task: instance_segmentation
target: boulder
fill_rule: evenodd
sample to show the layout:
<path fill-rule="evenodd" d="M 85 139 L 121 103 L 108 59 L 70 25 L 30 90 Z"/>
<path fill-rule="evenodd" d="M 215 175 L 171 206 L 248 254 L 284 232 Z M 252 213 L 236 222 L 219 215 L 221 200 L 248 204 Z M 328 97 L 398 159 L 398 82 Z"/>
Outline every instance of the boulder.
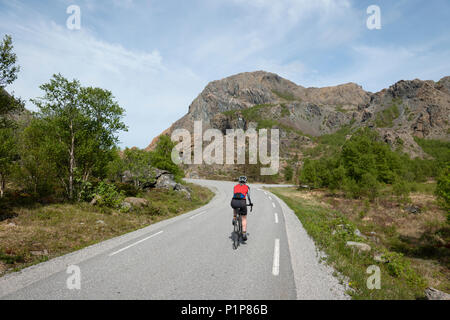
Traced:
<path fill-rule="evenodd" d="M 161 176 L 157 178 L 157 182 L 156 183 L 155 188 L 162 189 L 174 190 L 177 184 L 174 180 L 174 176 L 171 174 L 162 174 Z"/>
<path fill-rule="evenodd" d="M 133 207 L 130 203 L 126 202 L 122 202 L 121 207 L 120 206 L 121 210 L 122 210 L 126 212 L 130 211 L 134 208 Z"/>
<path fill-rule="evenodd" d="M 410 213 L 413 214 L 417 214 L 421 213 L 421 209 L 418 206 L 412 205 L 405 207 L 405 210 Z"/>
<path fill-rule="evenodd" d="M 359 242 L 347 241 L 346 246 L 357 249 L 358 251 L 363 252 L 367 252 L 371 250 L 371 249 L 370 245 L 363 243 Z"/>
<path fill-rule="evenodd" d="M 148 200 L 147 200 L 143 198 L 129 197 L 124 199 L 124 203 L 127 203 L 136 208 L 140 208 L 148 206 L 149 204 Z"/>
<path fill-rule="evenodd" d="M 425 295 L 428 300 L 450 300 L 450 294 L 443 292 L 431 287 L 427 287 L 429 288 L 425 289 Z"/>
<path fill-rule="evenodd" d="M 30 251 L 31 255 L 36 256 L 43 256 L 48 255 L 48 251 L 45 249 L 42 251 Z"/>

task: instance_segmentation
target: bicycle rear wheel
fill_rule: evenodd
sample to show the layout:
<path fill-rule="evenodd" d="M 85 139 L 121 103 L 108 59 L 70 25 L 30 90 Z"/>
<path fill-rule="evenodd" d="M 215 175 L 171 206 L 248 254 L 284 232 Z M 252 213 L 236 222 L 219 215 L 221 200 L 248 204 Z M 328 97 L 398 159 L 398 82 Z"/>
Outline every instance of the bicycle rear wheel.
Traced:
<path fill-rule="evenodd" d="M 239 216 L 236 220 L 236 223 L 234 224 L 233 241 L 233 247 L 235 250 L 239 246 L 240 236 L 241 227 L 240 224 L 240 214 Z"/>

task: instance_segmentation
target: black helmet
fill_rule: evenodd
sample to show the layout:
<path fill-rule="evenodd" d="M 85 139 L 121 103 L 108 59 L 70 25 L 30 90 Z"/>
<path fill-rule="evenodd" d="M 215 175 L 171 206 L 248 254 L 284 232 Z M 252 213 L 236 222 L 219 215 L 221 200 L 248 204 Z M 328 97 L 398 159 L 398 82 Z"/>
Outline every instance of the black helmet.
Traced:
<path fill-rule="evenodd" d="M 245 176 L 240 176 L 238 180 L 240 184 L 241 183 L 245 183 L 243 184 L 247 183 L 247 177 Z"/>

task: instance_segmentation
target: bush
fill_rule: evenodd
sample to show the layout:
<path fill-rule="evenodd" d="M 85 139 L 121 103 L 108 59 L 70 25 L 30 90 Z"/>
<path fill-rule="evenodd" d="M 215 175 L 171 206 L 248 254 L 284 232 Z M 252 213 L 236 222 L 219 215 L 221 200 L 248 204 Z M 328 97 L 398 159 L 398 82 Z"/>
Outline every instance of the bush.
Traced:
<path fill-rule="evenodd" d="M 137 197 L 140 191 L 138 188 L 131 184 L 116 182 L 118 183 L 114 183 L 114 185 L 116 188 L 118 192 L 122 193 L 127 197 Z"/>
<path fill-rule="evenodd" d="M 293 175 L 293 168 L 289 165 L 284 168 L 284 175 L 285 181 L 292 181 Z"/>
<path fill-rule="evenodd" d="M 378 197 L 380 188 L 379 183 L 374 175 L 370 174 L 371 173 L 367 173 L 362 176 L 362 177 L 359 188 L 362 195 L 366 196 L 367 197 L 371 200 L 373 200 Z"/>
<path fill-rule="evenodd" d="M 392 188 L 394 195 L 405 200 L 409 197 L 410 190 L 405 182 L 405 181 L 398 179 L 392 186 Z"/>
<path fill-rule="evenodd" d="M 446 210 L 450 210 L 450 166 L 445 169 L 439 177 L 437 181 L 436 191 L 435 192 L 439 202 L 442 207 Z"/>
<path fill-rule="evenodd" d="M 109 184 L 104 182 L 100 182 L 96 189 L 95 188 L 94 196 L 97 200 L 97 205 L 101 207 L 115 208 L 119 208 L 123 201 L 125 197 L 124 191 L 119 192 L 113 184 Z"/>

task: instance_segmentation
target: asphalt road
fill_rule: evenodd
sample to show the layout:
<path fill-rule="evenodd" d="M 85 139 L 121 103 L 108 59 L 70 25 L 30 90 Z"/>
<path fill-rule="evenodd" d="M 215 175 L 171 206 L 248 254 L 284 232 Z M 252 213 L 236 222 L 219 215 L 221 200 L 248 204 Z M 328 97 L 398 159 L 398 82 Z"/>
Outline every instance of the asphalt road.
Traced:
<path fill-rule="evenodd" d="M 7 299 L 271 299 L 346 299 L 345 290 L 332 275 L 333 270 L 321 264 L 313 242 L 309 238 L 295 215 L 283 202 L 267 191 L 262 190 L 263 185 L 251 185 L 251 198 L 255 205 L 248 217 L 248 241 L 236 250 L 232 249 L 232 212 L 230 205 L 233 183 L 201 180 L 191 180 L 196 183 L 211 187 L 216 193 L 215 198 L 205 207 L 78 251 L 0 278 L 0 299 Z M 81 289 L 68 289 L 67 282 L 74 275 L 66 269 L 72 265 L 79 267 L 81 278 Z"/>

